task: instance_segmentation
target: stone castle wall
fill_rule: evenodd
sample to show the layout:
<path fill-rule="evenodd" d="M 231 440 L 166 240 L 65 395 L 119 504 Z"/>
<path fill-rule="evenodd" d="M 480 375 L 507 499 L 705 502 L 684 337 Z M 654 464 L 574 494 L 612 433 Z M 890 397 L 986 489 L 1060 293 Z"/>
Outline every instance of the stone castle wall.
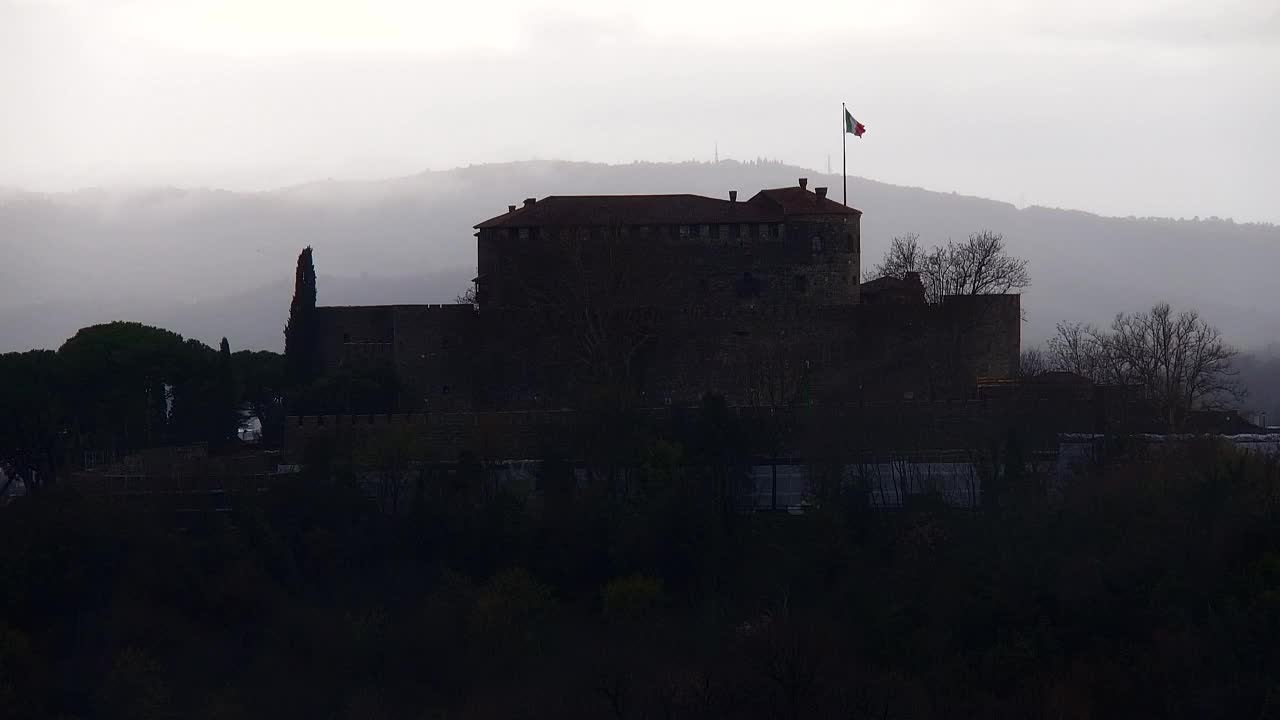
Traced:
<path fill-rule="evenodd" d="M 473 363 L 478 341 L 476 315 L 473 306 L 458 304 L 435 305 L 341 306 L 317 308 L 318 348 L 323 369 L 330 371 L 340 368 L 366 369 L 381 366 L 392 366 L 401 382 L 405 405 L 444 411 L 472 409 L 474 393 Z"/>
<path fill-rule="evenodd" d="M 696 404 L 707 391 L 723 394 L 732 405 L 781 405 L 812 402 L 859 402 L 881 400 L 933 400 L 967 397 L 977 377 L 1011 377 L 1016 370 L 1021 333 L 1018 295 L 950 299 L 941 305 L 847 305 L 813 306 L 763 303 L 699 304 L 657 310 L 642 318 L 652 336 L 626 367 L 627 377 L 609 379 L 633 388 L 636 403 L 649 407 Z M 394 366 L 411 401 L 404 406 L 434 410 L 508 410 L 582 407 L 602 371 L 583 359 L 595 339 L 570 321 L 521 308 L 476 311 L 468 305 L 320 307 L 322 354 L 326 368 Z"/>
<path fill-rule="evenodd" d="M 702 304 L 725 307 L 754 303 L 807 305 L 840 305 L 858 303 L 860 240 L 857 219 L 844 216 L 806 216 L 801 220 L 779 223 L 661 225 L 617 228 L 599 227 L 488 229 L 478 232 L 478 266 L 482 308 L 522 306 L 535 301 L 538 289 L 549 283 L 590 283 L 581 276 L 578 261 L 586 256 L 594 267 L 634 272 L 636 284 L 661 289 L 658 299 L 668 305 Z M 613 247 L 604 258 L 601 247 Z"/>
<path fill-rule="evenodd" d="M 696 404 L 706 392 L 720 393 L 733 405 L 770 406 L 801 403 L 960 398 L 973 391 L 975 377 L 1010 377 L 1016 372 L 1020 337 L 1019 297 L 1006 295 L 950 299 L 941 305 L 860 305 L 860 232 L 858 215 L 792 214 L 781 222 L 763 221 L 749 223 L 487 227 L 477 232 L 478 311 L 469 305 L 343 307 L 319 308 L 323 368 L 393 366 L 407 395 L 401 407 L 446 411 L 556 409 L 590 407 L 604 394 L 619 393 L 641 407 Z"/>

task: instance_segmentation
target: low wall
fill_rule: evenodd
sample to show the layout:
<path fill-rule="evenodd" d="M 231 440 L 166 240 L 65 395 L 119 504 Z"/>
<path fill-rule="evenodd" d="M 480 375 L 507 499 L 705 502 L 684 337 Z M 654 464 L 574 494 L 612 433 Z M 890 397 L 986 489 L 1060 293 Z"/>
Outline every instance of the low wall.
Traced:
<path fill-rule="evenodd" d="M 759 457 L 776 454 L 813 459 L 832 458 L 900 457 L 944 451 L 984 452 L 1015 440 L 1028 450 L 1056 448 L 1058 432 L 1100 432 L 1100 414 L 1091 400 L 1019 398 L 930 402 L 871 402 L 846 406 L 733 407 L 728 411 L 760 440 L 754 451 Z M 301 462 L 310 449 L 351 453 L 356 460 L 393 451 L 423 462 L 455 462 L 464 451 L 484 460 L 527 460 L 554 456 L 570 459 L 587 458 L 597 425 L 593 415 L 572 411 L 513 411 L 505 412 L 443 412 L 404 414 L 298 416 L 286 418 L 284 454 L 287 462 Z M 698 407 L 662 407 L 635 411 L 632 422 L 647 424 L 657 432 L 674 434 L 699 422 Z"/>

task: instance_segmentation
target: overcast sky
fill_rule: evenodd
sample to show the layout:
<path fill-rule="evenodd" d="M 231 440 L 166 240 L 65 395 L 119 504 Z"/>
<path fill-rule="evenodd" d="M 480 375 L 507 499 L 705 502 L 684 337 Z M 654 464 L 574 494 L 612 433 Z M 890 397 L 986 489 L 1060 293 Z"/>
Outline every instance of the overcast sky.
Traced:
<path fill-rule="evenodd" d="M 422 0 L 0 0 L 0 185 L 56 190 L 95 185 L 164 183 L 258 189 L 329 177 L 372 178 L 485 162 L 538 158 L 604 161 L 711 159 L 717 142 L 721 158 L 771 157 L 821 170 L 840 167 L 840 103 L 844 100 L 869 131 L 849 144 L 849 171 L 872 179 L 1007 200 L 1122 215 L 1219 216 L 1280 222 L 1280 0 L 907 0 L 812 0 L 753 2 L 706 0 L 502 0 L 466 3 Z"/>

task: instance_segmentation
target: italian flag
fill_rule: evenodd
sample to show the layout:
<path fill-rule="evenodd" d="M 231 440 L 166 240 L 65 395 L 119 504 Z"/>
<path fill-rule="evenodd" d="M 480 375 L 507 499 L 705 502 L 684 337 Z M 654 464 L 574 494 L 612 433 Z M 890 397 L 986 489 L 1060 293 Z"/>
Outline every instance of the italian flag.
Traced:
<path fill-rule="evenodd" d="M 854 134 L 857 137 L 861 137 L 867 128 L 861 123 L 854 119 L 846 108 L 844 114 L 845 128 L 845 132 Z"/>

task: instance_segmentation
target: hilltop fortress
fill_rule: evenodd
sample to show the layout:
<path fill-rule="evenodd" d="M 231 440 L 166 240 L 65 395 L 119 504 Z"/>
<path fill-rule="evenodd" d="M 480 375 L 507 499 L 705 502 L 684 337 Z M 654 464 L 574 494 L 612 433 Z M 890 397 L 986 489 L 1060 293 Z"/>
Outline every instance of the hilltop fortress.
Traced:
<path fill-rule="evenodd" d="M 477 270 L 471 304 L 317 307 L 320 369 L 392 367 L 399 382 L 403 410 L 434 412 L 584 409 L 602 404 L 650 407 L 695 405 L 706 392 L 722 394 L 730 405 L 754 407 L 899 401 L 937 401 L 973 397 L 979 380 L 1011 378 L 1017 370 L 1021 319 L 1018 295 L 952 296 L 928 305 L 918 276 L 861 282 L 860 212 L 828 198 L 826 188 L 809 188 L 803 178 L 793 187 L 763 190 L 742 202 L 732 190 L 722 199 L 691 195 L 618 195 L 533 197 L 476 226 Z"/>

